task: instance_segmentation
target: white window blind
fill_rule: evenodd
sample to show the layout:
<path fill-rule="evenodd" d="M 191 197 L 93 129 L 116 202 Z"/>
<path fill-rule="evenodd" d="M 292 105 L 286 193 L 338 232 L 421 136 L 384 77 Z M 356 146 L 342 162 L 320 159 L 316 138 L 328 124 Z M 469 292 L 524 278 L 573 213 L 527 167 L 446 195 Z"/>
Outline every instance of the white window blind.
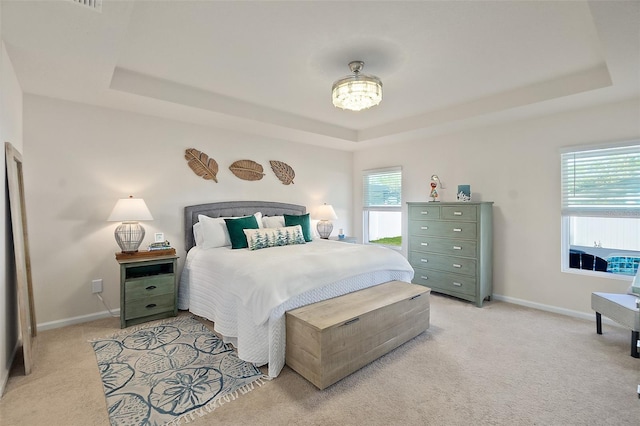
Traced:
<path fill-rule="evenodd" d="M 561 153 L 562 213 L 565 216 L 619 217 L 640 217 L 640 144 L 606 148 L 573 150 Z"/>
<path fill-rule="evenodd" d="M 382 208 L 388 208 L 399 209 L 402 205 L 402 172 L 401 167 L 392 167 L 383 169 L 367 170 L 363 172 L 363 206 L 365 210 L 373 209 L 378 211 Z"/>

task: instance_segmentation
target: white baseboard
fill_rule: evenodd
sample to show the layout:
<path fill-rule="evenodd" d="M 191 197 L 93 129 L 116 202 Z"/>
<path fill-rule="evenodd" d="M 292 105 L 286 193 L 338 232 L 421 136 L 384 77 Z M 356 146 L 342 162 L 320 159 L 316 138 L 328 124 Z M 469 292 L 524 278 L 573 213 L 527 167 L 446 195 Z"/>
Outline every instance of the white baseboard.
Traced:
<path fill-rule="evenodd" d="M 107 311 L 100 312 L 86 315 L 63 319 L 49 322 L 41 323 L 37 325 L 37 331 L 44 331 L 48 330 L 62 327 L 91 321 L 99 319 L 111 317 L 111 314 Z M 120 309 L 114 309 L 112 312 L 115 314 L 119 314 Z"/>
<path fill-rule="evenodd" d="M 579 311 L 571 310 L 550 305 L 543 304 L 501 295 L 493 294 L 492 299 L 540 310 L 563 315 L 586 320 L 596 323 L 595 312 L 591 313 L 591 314 Z M 603 316 L 602 317 L 602 323 L 604 324 L 622 327 L 619 324 Z"/>

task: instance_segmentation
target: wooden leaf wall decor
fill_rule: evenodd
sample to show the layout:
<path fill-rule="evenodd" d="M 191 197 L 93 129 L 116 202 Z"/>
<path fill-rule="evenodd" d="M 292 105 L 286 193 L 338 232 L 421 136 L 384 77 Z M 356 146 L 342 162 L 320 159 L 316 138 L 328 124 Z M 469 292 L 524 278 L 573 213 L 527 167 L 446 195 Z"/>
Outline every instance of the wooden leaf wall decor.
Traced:
<path fill-rule="evenodd" d="M 218 163 L 212 158 L 211 158 L 206 154 L 193 148 L 190 148 L 185 150 L 185 158 L 188 162 L 189 167 L 193 170 L 195 174 L 206 180 L 214 180 L 217 184 Z"/>
<path fill-rule="evenodd" d="M 234 175 L 241 179 L 246 180 L 252 181 L 261 180 L 264 175 L 263 170 L 263 166 L 251 160 L 238 160 L 232 164 L 229 168 Z"/>
<path fill-rule="evenodd" d="M 274 173 L 278 178 L 284 185 L 294 184 L 293 180 L 295 177 L 295 171 L 287 164 L 283 162 L 279 161 L 270 161 L 271 167 Z"/>

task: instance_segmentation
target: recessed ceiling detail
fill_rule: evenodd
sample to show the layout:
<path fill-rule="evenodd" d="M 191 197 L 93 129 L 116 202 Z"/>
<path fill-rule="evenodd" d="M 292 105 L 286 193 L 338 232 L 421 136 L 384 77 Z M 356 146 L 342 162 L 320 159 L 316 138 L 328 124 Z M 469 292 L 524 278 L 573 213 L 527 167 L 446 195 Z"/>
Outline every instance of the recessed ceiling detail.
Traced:
<path fill-rule="evenodd" d="M 640 2 L 562 1 L 528 2 L 372 2 L 364 9 L 356 2 L 110 2 L 76 0 L 103 7 L 101 14 L 90 14 L 66 1 L 36 2 L 2 2 L 2 37 L 24 93 L 68 100 L 339 149 L 353 150 L 372 145 L 427 137 L 477 126 L 639 98 L 640 90 Z M 350 114 L 334 107 L 328 100 L 329 89 L 353 59 L 366 61 L 366 73 L 378 76 L 384 81 L 384 101 L 364 113 Z"/>

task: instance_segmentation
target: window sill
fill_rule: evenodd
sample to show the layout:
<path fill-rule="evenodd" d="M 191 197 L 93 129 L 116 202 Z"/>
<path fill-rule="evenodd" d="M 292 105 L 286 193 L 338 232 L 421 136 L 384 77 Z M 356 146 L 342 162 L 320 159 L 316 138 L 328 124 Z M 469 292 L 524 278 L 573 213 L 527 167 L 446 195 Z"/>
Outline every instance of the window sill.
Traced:
<path fill-rule="evenodd" d="M 599 278 L 612 279 L 614 280 L 632 282 L 634 277 L 634 276 L 604 272 L 588 270 L 572 268 L 562 268 L 560 272 L 588 276 Z"/>

